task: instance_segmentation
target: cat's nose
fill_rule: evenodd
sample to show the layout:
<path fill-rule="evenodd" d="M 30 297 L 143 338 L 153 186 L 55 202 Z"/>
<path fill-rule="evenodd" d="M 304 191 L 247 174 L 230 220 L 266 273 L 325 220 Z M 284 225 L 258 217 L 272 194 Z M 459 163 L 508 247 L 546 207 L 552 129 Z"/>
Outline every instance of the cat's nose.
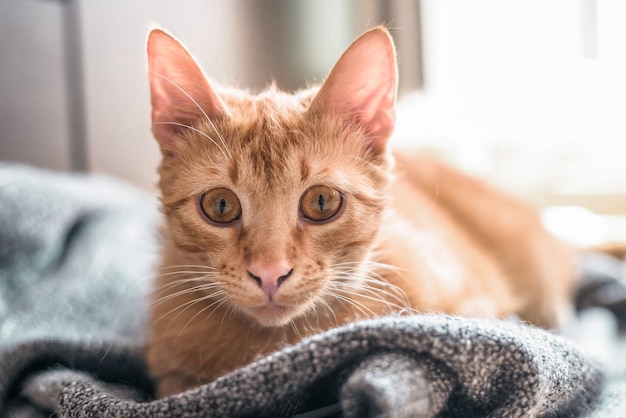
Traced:
<path fill-rule="evenodd" d="M 270 298 L 275 294 L 279 286 L 292 274 L 293 270 L 292 266 L 286 261 L 279 261 L 266 263 L 262 262 L 253 262 L 248 269 L 248 274 L 261 288 Z"/>

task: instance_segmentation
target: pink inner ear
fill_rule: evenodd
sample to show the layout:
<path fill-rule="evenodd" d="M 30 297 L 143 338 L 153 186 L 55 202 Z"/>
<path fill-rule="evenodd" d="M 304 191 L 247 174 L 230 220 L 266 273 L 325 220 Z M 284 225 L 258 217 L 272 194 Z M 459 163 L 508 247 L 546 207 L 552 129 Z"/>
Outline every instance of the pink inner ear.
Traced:
<path fill-rule="evenodd" d="M 317 112 L 323 112 L 336 114 L 348 121 L 361 125 L 367 133 L 371 148 L 378 152 L 383 150 L 389 137 L 393 131 L 395 123 L 395 102 L 397 86 L 397 70 L 395 58 L 395 50 L 389 34 L 384 28 L 378 27 L 364 34 L 351 45 L 338 61 L 312 104 L 312 109 Z"/>
<path fill-rule="evenodd" d="M 175 39 L 170 35 L 158 29 L 151 32 L 148 39 L 148 58 L 151 93 L 153 132 L 162 149 L 171 152 L 180 145 L 179 133 L 184 127 L 193 125 L 200 119 L 216 119 L 224 116 L 224 107 L 219 97 L 212 89 L 198 65 L 189 52 Z"/>

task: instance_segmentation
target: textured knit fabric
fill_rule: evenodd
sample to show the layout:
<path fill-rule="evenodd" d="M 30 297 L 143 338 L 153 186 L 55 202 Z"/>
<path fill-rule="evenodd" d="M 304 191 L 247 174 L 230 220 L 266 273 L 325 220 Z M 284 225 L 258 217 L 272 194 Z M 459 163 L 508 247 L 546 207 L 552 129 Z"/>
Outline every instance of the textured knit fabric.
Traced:
<path fill-rule="evenodd" d="M 64 417 L 263 417 L 298 416 L 306 418 L 329 416 L 362 417 L 456 417 L 463 416 L 523 417 L 614 416 L 626 406 L 625 376 L 610 374 L 606 387 L 600 365 L 564 338 L 520 323 L 460 318 L 436 314 L 389 317 L 355 323 L 308 338 L 204 386 L 160 400 L 153 399 L 153 387 L 143 360 L 147 292 L 156 257 L 158 216 L 153 199 L 119 183 L 100 178 L 59 175 L 16 166 L 0 166 L 0 415 L 11 417 L 47 417 L 53 414 Z"/>

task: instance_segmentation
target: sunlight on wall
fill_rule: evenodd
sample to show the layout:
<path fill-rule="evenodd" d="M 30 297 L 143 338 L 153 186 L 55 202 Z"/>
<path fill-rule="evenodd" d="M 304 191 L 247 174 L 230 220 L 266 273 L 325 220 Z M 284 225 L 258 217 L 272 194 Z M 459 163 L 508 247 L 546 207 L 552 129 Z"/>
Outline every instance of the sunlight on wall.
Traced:
<path fill-rule="evenodd" d="M 511 2 L 494 0 L 438 2 L 423 0 L 425 91 L 405 96 L 400 102 L 395 142 L 401 146 L 419 146 L 456 162 L 464 168 L 496 180 L 504 187 L 532 199 L 540 206 L 559 204 L 582 204 L 600 212 L 626 213 L 626 76 L 626 27 L 622 23 L 626 17 L 626 3 L 615 0 L 585 0 L 574 2 L 566 0 Z"/>
<path fill-rule="evenodd" d="M 585 247 L 599 245 L 609 242 L 623 241 L 626 236 L 626 218 L 622 216 L 598 215 L 584 208 L 577 206 L 561 206 L 557 207 L 551 207 L 544 210 L 542 216 L 543 223 L 549 231 L 562 239 L 581 247 Z"/>

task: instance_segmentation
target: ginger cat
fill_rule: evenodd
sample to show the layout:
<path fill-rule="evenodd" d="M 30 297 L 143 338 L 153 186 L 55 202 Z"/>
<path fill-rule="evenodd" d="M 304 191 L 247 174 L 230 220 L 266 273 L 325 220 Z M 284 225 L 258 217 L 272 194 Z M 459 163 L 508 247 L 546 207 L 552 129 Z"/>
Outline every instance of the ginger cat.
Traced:
<path fill-rule="evenodd" d="M 147 358 L 161 397 L 203 384 L 309 335 L 359 319 L 395 313 L 434 312 L 502 318 L 514 315 L 543 327 L 556 327 L 569 308 L 575 273 L 571 250 L 548 234 L 531 208 L 481 182 L 435 161 L 391 152 L 388 142 L 393 130 L 397 77 L 394 45 L 386 29 L 378 26 L 362 35 L 347 49 L 321 87 L 288 94 L 271 87 L 257 95 L 230 89 L 219 89 L 209 83 L 190 53 L 174 38 L 158 28 L 150 33 L 148 44 L 153 130 L 161 149 L 160 184 L 162 207 L 166 218 L 161 271 L 156 281 L 151 311 Z"/>

